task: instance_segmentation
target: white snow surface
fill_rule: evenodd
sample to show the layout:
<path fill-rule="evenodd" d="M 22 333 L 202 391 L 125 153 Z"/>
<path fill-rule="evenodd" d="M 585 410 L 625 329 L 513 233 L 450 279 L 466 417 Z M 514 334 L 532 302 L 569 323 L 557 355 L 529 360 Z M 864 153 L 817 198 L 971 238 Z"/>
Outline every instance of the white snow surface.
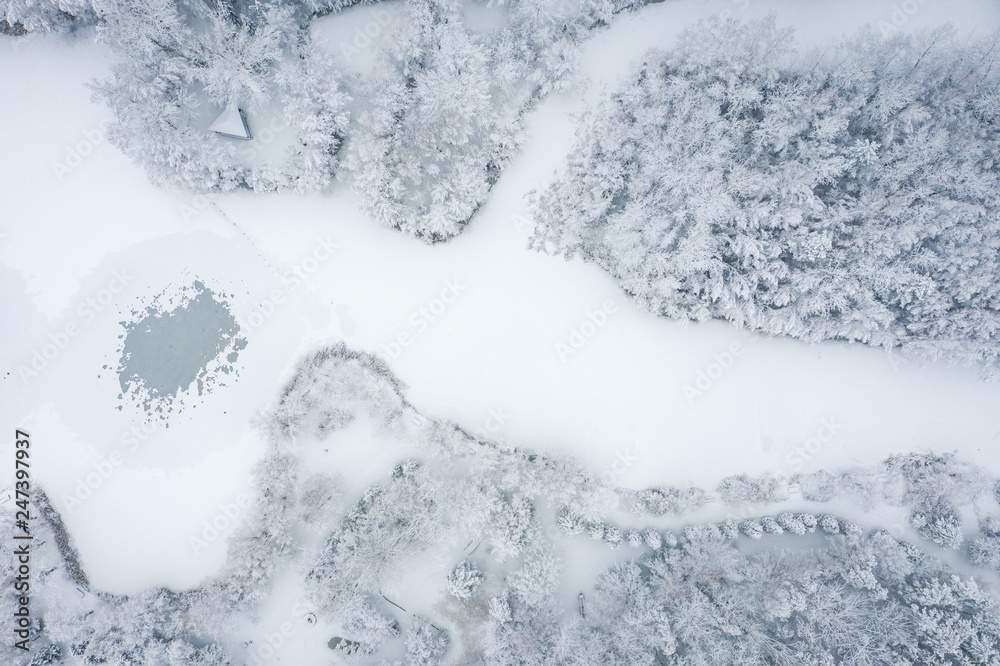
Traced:
<path fill-rule="evenodd" d="M 110 112 L 92 103 L 86 83 L 108 72 L 108 53 L 91 34 L 0 40 L 0 127 L 0 178 L 6 194 L 0 218 L 0 276 L 4 296 L 2 423 L 33 433 L 33 475 L 62 510 L 94 587 L 124 594 L 153 585 L 187 588 L 219 570 L 225 557 L 225 534 L 196 555 L 189 542 L 229 502 L 249 489 L 248 472 L 264 450 L 249 421 L 273 400 L 300 355 L 316 346 L 341 340 L 354 348 L 382 354 L 403 333 L 410 343 L 388 359 L 417 408 L 475 431 L 503 422 L 489 433 L 528 448 L 572 453 L 627 486 L 694 483 L 709 489 L 730 473 L 795 472 L 790 454 L 825 427 L 837 431 L 801 464 L 802 471 L 874 462 L 895 451 L 953 451 L 1000 474 L 1000 384 L 981 383 L 973 369 L 913 364 L 864 346 L 762 338 L 721 323 L 685 324 L 638 311 L 599 268 L 528 251 L 524 195 L 555 177 L 571 147 L 580 112 L 630 71 L 647 48 L 665 46 L 696 18 L 722 11 L 755 18 L 774 11 L 780 24 L 795 24 L 801 43 L 818 46 L 866 23 L 891 22 L 896 3 L 886 0 L 664 2 L 625 17 L 587 42 L 581 65 L 591 84 L 585 92 L 552 96 L 528 117 L 529 139 L 466 232 L 449 244 L 432 247 L 376 225 L 359 212 L 357 199 L 343 184 L 327 196 L 231 194 L 204 197 L 153 188 L 142 171 L 104 142 L 100 131 Z M 122 321 L 163 293 L 198 280 L 228 298 L 250 342 L 237 361 L 239 374 L 206 396 L 186 396 L 183 409 L 132 441 L 126 434 L 143 423 L 143 413 L 118 399 L 117 363 Z M 990 0 L 925 0 L 899 27 L 908 31 L 952 21 L 963 34 L 1000 27 L 1000 6 Z M 342 473 L 407 454 L 406 448 L 378 450 L 379 442 L 358 435 Z M 78 507 L 65 500 L 109 463 L 117 451 L 121 461 Z M 565 361 L 555 349 L 583 327 L 593 334 Z M 22 379 L 19 371 L 47 350 L 52 357 L 37 375 Z M 285 299 L 255 328 L 249 316 L 277 295 Z M 715 357 L 738 343 L 742 352 L 720 373 Z M 583 326 L 609 300 L 615 306 L 603 326 Z M 688 399 L 701 371 L 714 378 L 702 395 Z M 300 288 L 282 279 L 295 267 L 308 277 Z"/>

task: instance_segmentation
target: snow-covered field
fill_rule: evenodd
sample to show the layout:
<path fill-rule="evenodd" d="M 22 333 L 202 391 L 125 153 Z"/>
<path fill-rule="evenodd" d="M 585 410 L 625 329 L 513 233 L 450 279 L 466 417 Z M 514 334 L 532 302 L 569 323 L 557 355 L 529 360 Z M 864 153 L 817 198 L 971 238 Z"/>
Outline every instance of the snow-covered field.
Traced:
<path fill-rule="evenodd" d="M 35 475 L 63 514 L 94 587 L 123 594 L 157 586 L 191 588 L 222 566 L 234 517 L 217 537 L 205 538 L 205 526 L 249 489 L 249 471 L 265 450 L 250 422 L 274 397 L 303 352 L 334 341 L 380 355 L 407 385 L 406 395 L 421 412 L 457 422 L 469 432 L 538 450 L 568 452 L 625 487 L 691 483 L 707 488 L 738 472 L 787 474 L 876 462 L 892 452 L 951 451 L 1000 475 L 1000 383 L 982 383 L 974 369 L 917 364 L 869 347 L 760 338 L 718 322 L 690 326 L 640 312 L 599 268 L 528 251 L 525 195 L 554 178 L 571 146 L 579 114 L 626 74 L 649 47 L 668 46 L 677 32 L 703 16 L 723 11 L 750 17 L 775 12 L 779 23 L 794 25 L 803 44 L 819 46 L 867 23 L 910 31 L 950 21 L 964 34 L 1000 28 L 1000 6 L 989 0 L 808 3 L 772 0 L 656 3 L 596 34 L 585 46 L 580 69 L 589 81 L 587 90 L 550 96 L 527 117 L 528 140 L 468 229 L 453 241 L 433 247 L 376 225 L 359 212 L 357 198 L 342 183 L 328 196 L 230 194 L 202 196 L 153 188 L 142 171 L 104 141 L 102 127 L 110 112 L 91 102 L 87 82 L 108 72 L 108 55 L 88 30 L 72 38 L 38 36 L 0 41 L 0 127 L 0 182 L 6 195 L 0 219 L 0 273 L 5 300 L 2 423 L 32 431 Z M 119 395 L 118 366 L 125 320 L 198 279 L 227 298 L 248 342 L 231 374 L 207 394 L 183 396 L 168 419 L 152 419 Z M 361 489 L 410 449 L 356 427 L 329 442 L 339 452 L 332 468 Z M 376 18 L 370 7 L 323 19 L 316 28 L 333 48 Z M 568 563 L 578 580 L 591 580 L 608 557 L 599 544 L 583 543 Z M 296 599 L 292 587 L 282 588 L 265 615 L 278 624 Z M 323 647 L 308 637 L 295 636 L 306 651 Z M 399 590 L 419 604 L 419 590 Z M 203 537 L 205 548 L 192 548 L 192 537 Z"/>

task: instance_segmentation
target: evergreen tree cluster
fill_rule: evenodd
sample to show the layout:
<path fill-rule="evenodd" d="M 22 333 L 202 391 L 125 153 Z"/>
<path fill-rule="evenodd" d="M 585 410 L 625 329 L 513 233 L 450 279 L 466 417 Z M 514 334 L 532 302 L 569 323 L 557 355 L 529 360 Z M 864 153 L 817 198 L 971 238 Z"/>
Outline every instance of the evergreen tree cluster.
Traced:
<path fill-rule="evenodd" d="M 565 173 L 536 197 L 534 247 L 552 253 L 581 258 L 601 266 L 643 307 L 663 316 L 694 320 L 718 318 L 771 335 L 787 335 L 810 341 L 836 339 L 902 349 L 924 358 L 982 364 L 988 377 L 996 373 L 1000 356 L 1000 180 L 996 164 L 1000 94 L 997 39 L 961 44 L 949 28 L 885 38 L 868 29 L 822 52 L 798 54 L 790 30 L 776 27 L 773 19 L 748 23 L 711 20 L 685 33 L 671 51 L 651 51 L 631 80 L 597 108 L 581 131 Z"/>

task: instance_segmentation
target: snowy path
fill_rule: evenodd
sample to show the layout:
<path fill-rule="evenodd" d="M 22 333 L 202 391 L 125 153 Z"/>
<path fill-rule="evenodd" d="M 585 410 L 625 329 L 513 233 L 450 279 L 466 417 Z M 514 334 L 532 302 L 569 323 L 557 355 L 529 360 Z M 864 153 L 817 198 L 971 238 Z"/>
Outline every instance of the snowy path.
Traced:
<path fill-rule="evenodd" d="M 355 347 L 380 353 L 407 334 L 390 364 L 410 388 L 409 396 L 421 409 L 535 448 L 572 451 L 627 485 L 694 482 L 708 487 L 734 472 L 793 471 L 874 461 L 893 451 L 954 450 L 1000 473 L 1000 384 L 985 385 L 968 369 L 893 363 L 885 352 L 839 344 L 813 346 L 746 335 L 722 323 L 684 325 L 638 312 L 599 269 L 525 250 L 524 194 L 551 178 L 572 143 L 572 115 L 584 107 L 580 99 L 552 97 L 531 114 L 529 140 L 470 229 L 449 245 L 431 248 L 373 225 L 357 212 L 355 197 L 343 188 L 328 197 L 211 196 L 217 208 L 183 193 L 158 191 L 119 153 L 93 136 L 108 112 L 91 104 L 84 83 L 106 70 L 105 51 L 87 42 L 32 38 L 15 49 L 5 40 L 0 50 L 0 88 L 23 95 L 18 104 L 2 107 L 0 147 L 0 178 L 8 193 L 0 226 L 0 274 L 5 295 L 3 423 L 28 425 L 39 447 L 37 476 L 47 485 L 57 507 L 87 474 L 122 446 L 124 433 L 141 422 L 134 409 L 118 410 L 116 377 L 102 365 L 116 366 L 121 314 L 145 306 L 153 295 L 199 277 L 230 298 L 241 321 L 276 291 L 289 297 L 253 332 L 240 360 L 240 377 L 147 435 L 82 506 L 65 516 L 95 586 L 123 592 L 154 584 L 190 586 L 222 564 L 224 539 L 195 555 L 187 539 L 247 486 L 247 472 L 261 449 L 248 424 L 255 410 L 271 400 L 296 358 L 312 345 L 340 339 Z M 843 2 L 805 10 L 803 3 L 750 1 L 697 4 L 660 3 L 598 35 L 587 47 L 583 67 L 595 80 L 585 100 L 629 70 L 629 62 L 700 14 L 721 8 L 760 15 L 777 6 L 779 19 L 802 25 L 804 41 L 850 29 L 862 16 L 873 22 L 890 18 L 892 2 L 867 2 L 865 12 L 843 11 Z M 985 1 L 956 3 L 928 0 L 903 26 L 909 29 L 951 18 L 963 29 L 1000 24 L 1000 10 Z M 22 382 L 16 369 L 71 322 L 81 330 L 37 376 Z M 580 341 L 570 336 L 609 300 L 615 308 L 576 353 L 561 358 L 556 346 Z M 97 312 L 86 301 L 100 298 L 116 271 L 127 275 L 128 285 Z M 309 275 L 304 288 L 293 290 L 276 278 L 269 264 Z M 52 166 L 86 143 L 92 144 L 78 165 L 57 177 Z M 741 352 L 721 374 L 712 364 L 736 343 Z M 713 378 L 701 396 L 691 394 L 700 371 Z M 332 259 L 318 261 L 316 248 L 336 243 Z M 808 460 L 792 453 L 814 437 Z M 125 564 L 146 562 L 141 572 Z"/>

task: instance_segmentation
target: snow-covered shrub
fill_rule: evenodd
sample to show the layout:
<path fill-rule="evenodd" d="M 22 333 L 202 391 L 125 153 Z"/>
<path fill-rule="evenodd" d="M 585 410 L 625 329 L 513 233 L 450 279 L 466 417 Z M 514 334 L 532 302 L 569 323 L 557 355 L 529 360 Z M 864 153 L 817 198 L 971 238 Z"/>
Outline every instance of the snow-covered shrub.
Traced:
<path fill-rule="evenodd" d="M 346 427 L 354 421 L 354 415 L 351 411 L 335 408 L 321 411 L 314 429 L 315 436 L 319 439 L 324 439 L 330 434 Z"/>
<path fill-rule="evenodd" d="M 950 548 L 959 548 L 964 540 L 961 520 L 952 507 L 942 503 L 923 511 L 914 512 L 910 517 L 911 525 L 924 537 L 943 547 Z"/>
<path fill-rule="evenodd" d="M 860 537 L 863 533 L 863 529 L 855 523 L 845 520 L 840 520 L 839 523 L 840 531 L 844 534 L 850 537 Z"/>
<path fill-rule="evenodd" d="M 748 537 L 755 540 L 762 538 L 764 531 L 760 521 L 753 519 L 748 519 L 740 522 L 740 530 Z"/>
<path fill-rule="evenodd" d="M 788 499 L 787 486 L 784 479 L 771 475 L 765 475 L 755 478 L 745 474 L 740 474 L 725 478 L 720 483 L 717 490 L 722 500 L 728 505 L 761 504 L 774 503 Z"/>
<path fill-rule="evenodd" d="M 490 542 L 490 552 L 496 560 L 502 562 L 509 558 L 518 556 L 528 544 L 530 531 L 534 516 L 534 508 L 530 499 L 520 494 L 515 494 L 509 498 L 495 489 L 491 492 L 484 489 L 483 496 L 489 502 L 490 512 L 485 533 Z"/>
<path fill-rule="evenodd" d="M 297 518 L 310 527 L 319 530 L 328 529 L 331 525 L 340 504 L 341 492 L 335 477 L 325 473 L 315 473 L 306 478 L 302 483 L 298 496 L 299 509 Z"/>
<path fill-rule="evenodd" d="M 968 550 L 968 557 L 974 564 L 1000 570 L 1000 535 L 986 535 L 988 536 L 978 537 L 970 542 Z"/>
<path fill-rule="evenodd" d="M 765 533 L 778 535 L 783 533 L 783 529 L 779 523 L 771 516 L 765 516 L 760 519 L 760 525 Z"/>
<path fill-rule="evenodd" d="M 819 524 L 823 531 L 829 534 L 840 534 L 840 521 L 834 516 L 827 514 L 822 514 L 819 519 Z"/>
<path fill-rule="evenodd" d="M 552 549 L 541 545 L 535 545 L 525 553 L 521 567 L 510 575 L 509 579 L 511 591 L 515 597 L 529 607 L 541 608 L 548 604 L 557 589 L 563 566 L 563 562 Z"/>
<path fill-rule="evenodd" d="M 838 479 L 833 474 L 826 470 L 819 470 L 809 474 L 798 474 L 792 478 L 792 482 L 798 485 L 802 496 L 806 500 L 817 502 L 826 502 L 838 495 Z"/>
<path fill-rule="evenodd" d="M 65 655 L 61 644 L 50 644 L 39 650 L 37 647 L 33 646 L 36 651 L 33 657 L 27 664 L 27 666 L 46 666 L 63 663 Z"/>
<path fill-rule="evenodd" d="M 980 520 L 979 526 L 982 533 L 987 536 L 994 537 L 1000 537 L 1000 516 L 986 516 Z"/>
<path fill-rule="evenodd" d="M 718 543 L 724 540 L 723 533 L 718 525 L 710 523 L 699 525 L 689 525 L 684 527 L 683 534 L 685 540 L 689 543 L 695 544 L 712 543 Z"/>
<path fill-rule="evenodd" d="M 799 517 L 792 513 L 788 512 L 783 512 L 777 516 L 777 523 L 783 529 L 796 535 L 804 535 L 808 530 L 806 526 Z"/>
<path fill-rule="evenodd" d="M 426 621 L 418 618 L 413 623 L 409 629 L 405 640 L 406 648 L 406 666 L 437 666 L 447 650 L 449 639 L 447 632 L 434 627 Z"/>
<path fill-rule="evenodd" d="M 498 623 L 503 624 L 511 621 L 512 615 L 509 599 L 505 596 L 499 596 L 497 597 L 492 597 L 489 602 L 489 614 L 491 618 Z"/>
<path fill-rule="evenodd" d="M 878 466 L 858 467 L 843 471 L 838 480 L 838 496 L 842 496 L 861 506 L 867 512 L 887 500 L 887 489 L 884 477 L 886 472 L 883 465 Z"/>
<path fill-rule="evenodd" d="M 637 491 L 629 489 L 622 489 L 618 491 L 624 507 L 639 515 L 649 515 L 660 516 L 668 514 L 682 515 L 696 510 L 705 504 L 707 500 L 706 494 L 700 488 L 680 488 L 660 486 Z"/>
<path fill-rule="evenodd" d="M 730 518 L 723 521 L 719 526 L 719 528 L 723 536 L 727 540 L 734 540 L 738 538 L 740 530 L 739 527 L 739 523 L 735 520 Z"/>
<path fill-rule="evenodd" d="M 582 533 L 587 527 L 586 522 L 578 515 L 565 507 L 558 512 L 556 520 L 560 531 L 569 536 L 574 536 Z"/>
<path fill-rule="evenodd" d="M 641 548 L 644 543 L 643 535 L 637 530 L 633 529 L 625 530 L 624 538 L 627 545 L 633 548 Z"/>
<path fill-rule="evenodd" d="M 816 516 L 810 513 L 802 513 L 798 515 L 798 518 L 803 525 L 809 533 L 814 532 L 817 525 L 817 520 Z"/>
<path fill-rule="evenodd" d="M 345 632 L 351 639 L 339 642 L 335 650 L 346 655 L 360 654 L 369 655 L 377 651 L 386 641 L 399 635 L 398 623 L 380 612 L 369 599 L 354 597 L 349 603 L 338 609 L 340 620 Z"/>
<path fill-rule="evenodd" d="M 448 592 L 458 599 L 469 599 L 485 578 L 484 574 L 480 571 L 469 561 L 465 560 L 457 565 L 449 574 L 447 578 L 447 586 Z"/>
<path fill-rule="evenodd" d="M 611 548 L 615 549 L 621 546 L 623 541 L 623 535 L 620 529 L 612 525 L 607 525 L 604 532 L 603 539 Z"/>
<path fill-rule="evenodd" d="M 653 528 L 646 528 L 642 533 L 643 539 L 647 546 L 654 550 L 658 550 L 663 544 L 663 539 L 659 532 Z"/>
<path fill-rule="evenodd" d="M 955 459 L 954 454 L 911 454 L 890 456 L 882 465 L 890 482 L 884 495 L 891 503 L 909 506 L 928 513 L 954 513 L 954 507 L 973 503 L 981 497 L 988 496 L 993 480 L 987 472 L 975 465 Z"/>

